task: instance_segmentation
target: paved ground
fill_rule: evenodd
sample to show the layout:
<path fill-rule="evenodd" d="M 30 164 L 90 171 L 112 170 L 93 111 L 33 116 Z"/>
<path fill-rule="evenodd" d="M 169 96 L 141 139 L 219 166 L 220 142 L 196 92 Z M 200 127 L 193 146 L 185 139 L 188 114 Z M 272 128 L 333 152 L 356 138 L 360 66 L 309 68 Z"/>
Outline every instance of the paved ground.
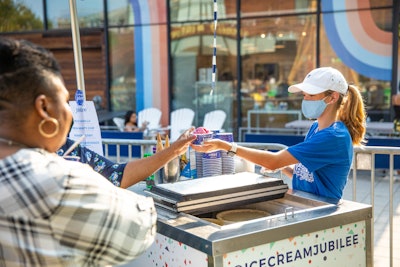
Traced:
<path fill-rule="evenodd" d="M 375 173 L 374 196 L 374 267 L 385 267 L 390 266 L 390 215 L 390 205 L 389 201 L 390 197 L 390 183 L 389 174 L 383 170 L 379 170 Z M 400 266 L 400 190 L 400 176 L 395 172 L 393 186 L 393 241 L 393 258 L 392 267 Z M 371 204 L 371 175 L 370 171 L 357 171 L 356 189 L 356 201 L 364 203 Z M 353 192 L 353 180 L 351 179 L 346 188 L 344 194 L 344 199 L 352 200 Z"/>

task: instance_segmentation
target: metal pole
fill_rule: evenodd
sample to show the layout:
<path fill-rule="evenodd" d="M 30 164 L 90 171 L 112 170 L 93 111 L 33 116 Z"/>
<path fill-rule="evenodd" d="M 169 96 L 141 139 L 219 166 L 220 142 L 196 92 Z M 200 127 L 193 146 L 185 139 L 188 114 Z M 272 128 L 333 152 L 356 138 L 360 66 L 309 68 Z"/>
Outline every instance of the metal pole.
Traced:
<path fill-rule="evenodd" d="M 73 44 L 74 56 L 75 66 L 77 81 L 77 89 L 81 90 L 83 94 L 83 99 L 86 100 L 85 88 L 84 81 L 84 77 L 82 60 L 81 47 L 80 40 L 79 25 L 76 7 L 76 2 L 75 0 L 71 0 L 69 1 L 70 7 L 71 25 Z"/>
<path fill-rule="evenodd" d="M 105 60 L 106 62 L 106 80 L 107 88 L 106 92 L 107 100 L 107 110 L 111 111 L 111 94 L 110 90 L 111 86 L 111 81 L 110 54 L 109 33 L 108 28 L 109 24 L 108 17 L 108 2 L 107 0 L 103 0 L 104 12 L 103 14 L 104 18 L 104 39 L 106 54 Z"/>
<path fill-rule="evenodd" d="M 393 249 L 393 236 L 394 224 L 393 226 L 394 220 L 394 215 L 393 206 L 394 208 L 393 201 L 393 186 L 394 178 L 393 180 L 394 168 L 394 155 L 395 154 L 391 153 L 389 159 L 390 159 L 389 170 L 389 221 L 389 243 L 390 253 L 389 251 L 390 257 L 390 267 L 394 266 L 393 265 L 394 252 Z"/>
<path fill-rule="evenodd" d="M 398 60 L 399 56 L 398 52 L 399 44 L 398 45 L 399 39 L 398 33 L 399 31 L 399 17 L 400 5 L 400 1 L 396 0 L 397 1 L 393 1 L 392 30 L 393 35 L 392 46 L 392 69 L 391 92 L 391 96 L 398 93 L 399 92 L 398 73 Z M 394 110 L 392 107 L 393 104 L 390 96 L 390 101 L 391 107 L 389 108 L 390 114 L 390 120 L 392 121 L 394 118 Z"/>
<path fill-rule="evenodd" d="M 373 208 L 372 209 L 372 220 L 375 220 L 375 195 L 374 197 L 375 191 L 374 192 L 375 186 L 375 166 L 376 154 L 377 153 L 373 152 L 371 154 L 371 204 Z M 371 230 L 371 254 L 374 259 L 374 249 L 375 235 L 375 225 L 374 221 L 372 221 Z"/>
<path fill-rule="evenodd" d="M 236 49 L 237 51 L 237 62 L 236 60 L 237 68 L 237 74 L 236 97 L 237 103 L 236 107 L 237 113 L 237 128 L 235 129 L 239 130 L 242 125 L 242 98 L 241 93 L 242 71 L 242 67 L 241 46 L 241 41 L 242 43 L 241 36 L 241 0 L 236 0 L 236 23 L 237 31 L 236 35 L 237 45 Z M 240 134 L 237 131 L 236 134 Z M 233 115 L 232 118 L 233 120 Z"/>

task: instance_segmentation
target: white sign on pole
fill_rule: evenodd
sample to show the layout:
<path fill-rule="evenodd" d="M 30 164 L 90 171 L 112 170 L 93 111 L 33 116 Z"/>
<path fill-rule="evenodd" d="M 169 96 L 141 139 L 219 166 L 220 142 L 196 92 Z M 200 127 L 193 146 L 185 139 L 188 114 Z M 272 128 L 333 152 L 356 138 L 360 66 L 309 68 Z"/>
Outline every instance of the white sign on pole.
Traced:
<path fill-rule="evenodd" d="M 101 136 L 100 128 L 97 115 L 93 101 L 83 101 L 82 103 L 78 101 L 70 101 L 69 103 L 73 114 L 74 122 L 71 130 L 69 136 L 69 138 L 73 140 L 77 140 L 83 135 L 85 135 L 85 138 L 80 145 L 84 146 L 88 148 L 101 155 L 103 155 L 102 141 Z"/>

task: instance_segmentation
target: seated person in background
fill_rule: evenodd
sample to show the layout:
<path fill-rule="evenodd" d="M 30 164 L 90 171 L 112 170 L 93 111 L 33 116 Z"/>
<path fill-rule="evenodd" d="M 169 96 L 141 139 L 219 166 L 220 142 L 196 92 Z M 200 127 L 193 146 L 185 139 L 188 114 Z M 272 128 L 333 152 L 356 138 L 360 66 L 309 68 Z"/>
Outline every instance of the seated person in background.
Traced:
<path fill-rule="evenodd" d="M 126 188 L 135 184 L 145 179 L 155 172 L 167 163 L 178 156 L 182 155 L 187 149 L 189 145 L 195 138 L 195 136 L 189 134 L 194 130 L 194 126 L 186 131 L 174 142 L 168 147 L 150 157 L 135 160 L 125 163 L 115 163 L 93 151 L 80 145 L 79 145 L 68 155 L 79 156 L 82 163 L 86 163 L 116 186 Z M 61 156 L 75 142 L 71 139 L 67 139 L 66 143 L 56 152 Z"/>
<path fill-rule="evenodd" d="M 272 171 L 282 169 L 283 173 L 292 179 L 292 185 L 293 189 L 311 193 L 328 198 L 337 203 L 342 197 L 353 160 L 353 145 L 362 145 L 364 141 L 366 115 L 362 97 L 358 89 L 352 85 L 348 85 L 344 77 L 338 70 L 328 67 L 314 69 L 308 74 L 302 83 L 290 86 L 288 90 L 292 93 L 303 93 L 302 111 L 305 117 L 311 119 L 316 119 L 310 128 L 303 142 L 291 146 L 284 150 L 276 152 L 248 148 L 229 143 L 220 139 L 213 139 L 204 141 L 203 145 L 190 145 L 199 152 L 206 152 L 218 150 L 230 151 L 240 157 Z"/>
<path fill-rule="evenodd" d="M 147 128 L 148 122 L 144 122 L 141 126 L 142 127 L 138 127 L 137 122 L 137 116 L 136 112 L 132 111 L 127 111 L 125 115 L 125 121 L 124 125 L 125 125 L 124 131 L 131 132 L 141 132 L 145 130 Z"/>
<path fill-rule="evenodd" d="M 60 146 L 64 144 L 72 123 L 72 114 L 68 102 L 70 96 L 65 86 L 58 63 L 50 52 L 41 47 L 26 41 L 19 41 L 0 36 L 0 126 L 0 235 L 0 266 L 96 266 L 117 265 L 129 262 L 145 251 L 154 242 L 157 216 L 152 198 L 142 196 L 114 186 L 87 165 L 63 159 L 55 153 Z"/>

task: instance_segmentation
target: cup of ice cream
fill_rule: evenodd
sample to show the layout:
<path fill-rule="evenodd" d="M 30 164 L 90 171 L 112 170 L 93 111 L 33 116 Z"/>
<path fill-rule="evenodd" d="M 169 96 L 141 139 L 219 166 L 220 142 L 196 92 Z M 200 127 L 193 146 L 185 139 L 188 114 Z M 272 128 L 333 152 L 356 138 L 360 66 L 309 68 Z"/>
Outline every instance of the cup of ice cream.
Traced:
<path fill-rule="evenodd" d="M 195 129 L 193 133 L 196 137 L 196 138 L 193 142 L 193 144 L 198 145 L 202 145 L 205 140 L 208 140 L 213 138 L 213 132 L 212 132 L 207 129 L 203 127 L 199 127 Z"/>

